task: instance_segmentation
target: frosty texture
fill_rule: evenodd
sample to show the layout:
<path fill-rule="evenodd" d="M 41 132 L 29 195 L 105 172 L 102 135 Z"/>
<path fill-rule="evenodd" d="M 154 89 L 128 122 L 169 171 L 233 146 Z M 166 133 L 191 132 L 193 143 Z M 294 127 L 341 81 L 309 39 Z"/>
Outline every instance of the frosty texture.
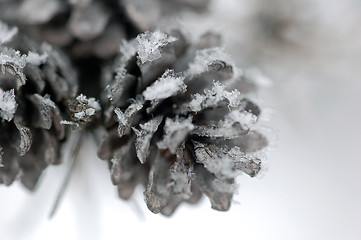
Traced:
<path fill-rule="evenodd" d="M 105 113 L 105 122 L 108 132 L 101 142 L 98 152 L 99 157 L 109 162 L 112 182 L 117 185 L 120 197 L 129 198 L 138 182 L 147 187 L 144 193 L 146 204 L 152 212 L 170 215 L 182 201 L 197 203 L 201 191 L 211 200 L 212 208 L 223 211 L 228 210 L 235 190 L 234 178 L 243 172 L 251 176 L 256 176 L 262 166 L 261 160 L 256 153 L 262 150 L 267 144 L 266 139 L 254 129 L 260 114 L 260 109 L 245 95 L 256 86 L 254 79 L 250 78 L 240 69 L 236 67 L 230 58 L 219 46 L 219 36 L 211 33 L 204 34 L 197 43 L 190 43 L 179 30 L 164 32 L 158 30 L 138 35 L 135 39 L 123 43 L 120 49 L 120 53 L 113 65 L 105 68 L 103 76 L 103 104 L 106 108 Z"/>
<path fill-rule="evenodd" d="M 61 109 L 65 109 L 67 99 L 75 96 L 77 89 L 77 82 L 76 75 L 69 63 L 68 59 L 55 49 L 46 44 L 39 45 L 23 35 L 14 35 L 18 32 L 10 29 L 2 24 L 0 28 L 0 36 L 7 36 L 5 42 L 3 37 L 0 46 L 0 114 L 1 121 L 0 126 L 0 162 L 2 166 L 0 170 L 0 183 L 10 185 L 15 179 L 20 178 L 24 186 L 31 190 L 35 189 L 38 180 L 43 170 L 50 164 L 56 164 L 60 162 L 60 151 L 62 143 L 66 138 L 66 132 L 64 126 L 59 123 L 66 117 L 66 113 Z"/>

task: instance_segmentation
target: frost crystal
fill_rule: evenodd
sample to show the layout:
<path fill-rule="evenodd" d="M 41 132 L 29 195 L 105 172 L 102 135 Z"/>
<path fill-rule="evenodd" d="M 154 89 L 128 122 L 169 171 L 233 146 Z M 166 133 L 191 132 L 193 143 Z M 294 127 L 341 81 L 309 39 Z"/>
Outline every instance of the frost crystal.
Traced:
<path fill-rule="evenodd" d="M 173 42 L 177 40 L 178 39 L 172 36 L 169 36 L 166 34 L 157 30 L 158 31 L 150 32 L 146 32 L 137 36 L 136 40 L 138 44 L 138 57 L 143 65 L 144 63 L 148 62 L 151 62 L 161 57 L 161 54 L 160 49 Z"/>
<path fill-rule="evenodd" d="M 141 130 L 139 130 L 133 127 L 132 128 L 135 133 L 137 137 L 135 144 L 137 157 L 143 165 L 144 164 L 149 153 L 150 142 L 152 138 L 154 133 L 157 131 L 158 127 L 161 122 L 163 118 L 160 116 L 157 117 L 144 124 L 140 124 L 139 127 L 140 125 Z"/>
<path fill-rule="evenodd" d="M 232 111 L 225 116 L 224 120 L 220 120 L 217 124 L 210 124 L 207 126 L 198 126 L 192 131 L 192 135 L 193 134 L 204 137 L 218 138 L 231 139 L 239 137 L 242 135 L 247 134 L 250 129 L 257 120 L 257 117 L 253 114 L 249 112 L 245 111 L 241 109 L 237 109 Z"/>
<path fill-rule="evenodd" d="M 17 108 L 17 104 L 15 98 L 14 89 L 9 90 L 7 91 L 3 91 L 0 87 L 0 117 L 4 119 L 5 120 L 10 121 L 13 119 L 15 112 Z"/>
<path fill-rule="evenodd" d="M 128 61 L 130 59 L 137 53 L 138 49 L 138 45 L 136 41 L 134 40 L 129 41 L 125 40 L 123 40 L 121 46 L 120 44 L 119 50 L 121 54 L 122 58 L 124 61 Z"/>
<path fill-rule="evenodd" d="M 227 100 L 230 107 L 235 107 L 240 105 L 242 100 L 241 94 L 240 93 L 237 89 L 230 92 L 225 89 L 225 86 L 218 82 L 214 82 L 212 88 L 210 89 L 204 90 L 204 94 L 198 94 L 198 93 L 194 95 L 192 101 L 185 105 L 186 108 L 194 112 L 198 112 L 207 108 L 214 107 L 218 105 L 221 101 Z"/>
<path fill-rule="evenodd" d="M 174 119 L 167 118 L 165 124 L 164 131 L 165 129 L 165 135 L 164 139 L 160 142 L 158 143 L 158 147 L 160 148 L 164 148 L 165 146 L 169 149 L 171 153 L 175 154 L 176 150 L 179 146 L 185 139 L 188 135 L 188 133 L 194 129 L 194 125 L 192 123 L 192 117 L 190 117 L 185 119 L 181 119 L 177 118 L 173 120 Z"/>
<path fill-rule="evenodd" d="M 226 179 L 233 178 L 240 174 L 241 171 L 253 177 L 259 172 L 260 168 L 260 160 L 248 153 L 248 155 L 241 151 L 239 147 L 234 147 L 230 150 L 219 148 L 214 145 L 207 145 L 199 142 L 193 141 L 195 148 L 196 159 L 203 164 L 207 170 L 214 174 L 220 179 Z"/>
<path fill-rule="evenodd" d="M 224 179 L 229 178 L 233 178 L 238 175 L 237 174 L 234 169 L 233 167 L 234 165 L 232 160 L 225 154 L 219 150 L 214 146 L 207 147 L 207 146 L 201 143 L 196 142 L 192 142 L 194 143 L 196 157 L 197 161 L 198 161 L 203 164 L 205 168 L 219 178 Z"/>
<path fill-rule="evenodd" d="M 164 74 L 156 81 L 151 85 L 144 90 L 143 95 L 146 100 L 158 100 L 165 99 L 174 95 L 175 95 L 180 92 L 185 92 L 187 87 L 184 83 L 184 77 L 179 74 L 175 74 L 174 70 L 166 70 Z"/>
<path fill-rule="evenodd" d="M 0 22 L 0 45 L 1 45 L 5 43 L 10 41 L 18 32 L 18 28 L 16 27 L 11 28 L 6 24 L 1 21 Z"/>
<path fill-rule="evenodd" d="M 69 108 L 70 112 L 71 110 L 73 123 L 69 124 L 69 122 L 62 122 L 62 124 L 78 126 L 82 125 L 83 126 L 87 126 L 95 120 L 97 112 L 99 115 L 100 113 L 101 108 L 99 102 L 94 98 L 87 98 L 85 95 L 81 94 L 75 98 L 76 99 L 72 101 L 68 104 Z"/>
<path fill-rule="evenodd" d="M 61 119 L 60 124 L 65 125 L 75 126 L 77 127 L 81 126 L 79 124 L 72 121 L 62 120 Z"/>
<path fill-rule="evenodd" d="M 23 56 L 20 52 L 13 49 L 5 48 L 1 49 L 0 50 L 0 64 L 2 65 L 9 64 L 13 64 L 20 68 L 24 68 L 27 62 L 26 60 L 27 56 L 24 54 Z"/>
<path fill-rule="evenodd" d="M 227 63 L 232 65 L 233 62 L 230 56 L 226 54 L 222 48 L 217 47 L 213 48 L 210 48 L 196 51 L 196 56 L 193 62 L 189 64 L 189 68 L 187 72 L 188 75 L 196 75 L 211 70 L 210 68 L 214 67 L 217 63 Z"/>
<path fill-rule="evenodd" d="M 114 111 L 116 115 L 119 122 L 118 131 L 119 136 L 123 136 L 125 134 L 130 130 L 132 122 L 137 112 L 143 108 L 143 106 L 144 100 L 137 100 L 129 106 L 124 112 L 118 108 L 115 108 Z"/>
<path fill-rule="evenodd" d="M 18 178 L 27 189 L 34 190 L 40 176 L 45 168 L 50 164 L 60 164 L 61 145 L 65 142 L 67 133 L 64 126 L 60 122 L 62 118 L 66 118 L 70 115 L 66 109 L 66 103 L 69 99 L 74 97 L 73 93 L 77 88 L 77 78 L 67 58 L 59 53 L 56 49 L 52 49 L 45 44 L 40 45 L 29 38 L 19 33 L 4 46 L 0 45 L 0 120 L 0 126 L 1 130 L 0 139 L 3 155 L 3 163 L 4 167 L 0 169 L 0 184 L 10 185 Z M 10 1 L 18 4 L 31 1 Z M 2 12 L 4 3 L 0 3 Z M 5 36 L 0 32 L 1 37 Z"/>
<path fill-rule="evenodd" d="M 40 55 L 38 53 L 30 52 L 29 52 L 26 58 L 27 63 L 29 63 L 35 65 L 39 65 L 44 63 L 44 61 L 45 63 L 48 57 L 48 54 L 46 52 Z"/>

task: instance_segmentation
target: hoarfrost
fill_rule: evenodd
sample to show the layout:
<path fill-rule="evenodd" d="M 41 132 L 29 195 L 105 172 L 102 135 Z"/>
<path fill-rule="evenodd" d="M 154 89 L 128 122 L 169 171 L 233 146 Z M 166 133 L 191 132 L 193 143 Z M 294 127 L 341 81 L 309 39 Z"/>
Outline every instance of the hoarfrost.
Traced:
<path fill-rule="evenodd" d="M 55 103 L 51 100 L 49 95 L 45 95 L 42 99 L 43 104 L 48 107 L 52 108 L 56 108 L 56 107 Z"/>
<path fill-rule="evenodd" d="M 163 117 L 159 116 L 143 124 L 138 125 L 140 126 L 141 130 L 135 129 L 137 128 L 132 128 L 135 133 L 137 137 L 135 143 L 136 150 L 136 154 L 141 163 L 144 164 L 149 154 L 149 151 L 150 143 L 154 133 L 157 131 L 159 125 L 162 121 Z"/>
<path fill-rule="evenodd" d="M 234 168 L 238 170 L 240 170 L 252 177 L 256 176 L 261 169 L 261 160 L 260 160 L 258 155 L 262 155 L 262 152 L 246 153 L 242 152 L 240 148 L 237 146 L 234 147 L 228 151 L 228 155 L 234 162 Z"/>
<path fill-rule="evenodd" d="M 122 66 L 118 66 L 115 70 L 115 75 L 114 79 L 115 81 L 119 81 L 125 77 L 127 73 L 127 71 L 124 65 L 120 65 Z"/>
<path fill-rule="evenodd" d="M 90 108 L 86 110 L 91 109 L 91 110 L 87 112 L 90 112 L 94 114 L 96 110 L 97 111 L 101 110 L 101 108 L 99 102 L 94 98 L 87 98 L 85 95 L 81 94 L 75 98 L 81 104 L 83 104 Z"/>
<path fill-rule="evenodd" d="M 62 120 L 61 119 L 60 124 L 65 125 L 69 125 L 79 127 L 79 124 L 75 122 L 72 121 Z"/>
<path fill-rule="evenodd" d="M 204 90 L 204 94 L 194 94 L 192 100 L 187 104 L 183 106 L 187 109 L 193 112 L 198 112 L 203 110 L 207 108 L 218 106 L 221 101 L 227 100 L 230 107 L 236 107 L 240 105 L 242 101 L 242 97 L 239 91 L 236 89 L 232 91 L 227 91 L 224 85 L 217 81 L 213 83 L 213 88 Z"/>
<path fill-rule="evenodd" d="M 226 126 L 230 126 L 234 124 L 235 123 L 240 123 L 243 130 L 244 130 L 248 131 L 256 122 L 258 118 L 257 117 L 257 116 L 249 112 L 245 111 L 243 111 L 239 109 L 240 110 L 234 110 L 227 114 L 225 118 L 225 122 L 224 122 Z"/>
<path fill-rule="evenodd" d="M 132 120 L 133 120 L 137 112 L 143 108 L 144 100 L 142 99 L 140 100 L 135 100 L 135 102 L 130 105 L 124 112 L 119 108 L 115 108 L 114 111 L 117 117 L 119 124 L 118 129 L 118 133 L 120 137 L 128 133 L 131 127 Z"/>
<path fill-rule="evenodd" d="M 81 94 L 73 101 L 68 105 L 70 110 L 72 114 L 72 120 L 75 122 L 82 124 L 88 124 L 92 122 L 96 116 L 97 112 L 99 112 L 101 109 L 99 102 L 94 98 L 87 98 L 85 95 Z M 73 124 L 71 125 L 75 125 L 77 124 Z"/>
<path fill-rule="evenodd" d="M 218 178 L 222 179 L 233 178 L 239 174 L 234 170 L 234 164 L 231 158 L 227 157 L 225 153 L 213 145 L 209 146 L 199 142 L 193 141 L 195 152 L 196 160 L 204 165 L 207 170 L 212 173 Z"/>
<path fill-rule="evenodd" d="M 34 65 L 40 65 L 46 62 L 47 58 L 48 58 L 48 54 L 45 52 L 42 54 L 41 55 L 37 53 L 31 52 L 30 51 L 26 57 L 26 62 Z"/>
<path fill-rule="evenodd" d="M 168 35 L 158 30 L 157 30 L 153 32 L 146 32 L 141 34 L 136 37 L 136 40 L 138 44 L 138 57 L 142 64 L 146 63 L 147 62 L 151 62 L 161 57 L 160 48 L 162 48 L 171 43 L 177 40 L 177 38 Z"/>
<path fill-rule="evenodd" d="M 163 140 L 157 143 L 158 147 L 158 148 L 162 149 L 167 148 L 169 149 L 171 153 L 175 154 L 177 149 L 180 145 L 185 140 L 189 133 L 190 132 L 194 129 L 194 125 L 192 123 L 192 117 L 186 118 L 181 118 L 175 117 L 177 118 L 173 120 L 169 118 L 166 119 L 165 126 L 164 125 L 165 136 Z"/>
<path fill-rule="evenodd" d="M 161 77 L 150 86 L 146 88 L 143 94 L 146 100 L 161 100 L 175 95 L 179 92 L 185 92 L 187 87 L 184 83 L 185 76 L 184 78 L 181 74 L 177 74 L 173 71 L 175 70 L 169 70 L 169 69 L 165 71 L 165 72 Z"/>
<path fill-rule="evenodd" d="M 17 108 L 17 102 L 16 104 L 14 89 L 13 89 L 7 91 L 3 91 L 0 87 L 0 117 L 4 119 L 4 120 L 11 121 L 13 118 Z"/>
<path fill-rule="evenodd" d="M 241 171 L 253 177 L 260 171 L 261 167 L 261 163 L 256 154 L 247 153 L 242 152 L 240 148 L 236 146 L 229 150 L 227 149 L 219 148 L 213 145 L 207 145 L 193 140 L 195 150 L 196 160 L 204 165 L 206 169 L 217 176 L 217 178 L 224 179 L 233 178 L 240 174 L 240 170 Z"/>
<path fill-rule="evenodd" d="M 122 43 L 120 46 L 119 50 L 122 55 L 122 60 L 125 62 L 129 60 L 134 56 L 135 56 L 138 50 L 138 46 L 136 41 L 134 40 L 129 41 L 125 40 L 124 39 Z"/>
<path fill-rule="evenodd" d="M 49 56 L 49 53 L 53 52 L 52 51 L 51 46 L 45 43 L 41 44 L 41 48 L 43 53 L 41 54 L 34 52 L 29 51 L 27 54 L 21 54 L 20 51 L 15 50 L 11 48 L 4 47 L 0 49 L 1 50 L 0 57 L 0 64 L 14 64 L 20 68 L 24 68 L 27 63 L 29 63 L 37 66 L 42 64 L 46 62 Z"/>
<path fill-rule="evenodd" d="M 18 28 L 16 27 L 11 28 L 6 24 L 4 22 L 0 21 L 0 45 L 1 45 L 12 40 L 12 39 L 18 32 Z"/>
<path fill-rule="evenodd" d="M 20 68 L 24 68 L 27 62 L 26 60 L 27 56 L 24 54 L 23 56 L 20 52 L 13 49 L 11 49 L 4 47 L 6 48 L 1 49 L 0 58 L 0 65 L 13 64 Z M 2 67 L 2 72 L 4 72 L 3 68 Z"/>
<path fill-rule="evenodd" d="M 220 62 L 220 61 L 228 64 L 233 65 L 233 61 L 229 55 L 225 53 L 223 49 L 218 47 L 214 47 L 216 48 L 211 48 L 199 50 L 196 52 L 196 56 L 193 62 L 189 64 L 189 67 L 187 71 L 187 75 L 195 75 L 208 71 L 211 66 L 215 63 Z"/>
<path fill-rule="evenodd" d="M 225 116 L 224 120 L 220 120 L 216 125 L 212 124 L 205 126 L 196 126 L 192 133 L 199 136 L 215 138 L 232 139 L 238 137 L 247 133 L 257 120 L 257 117 L 253 114 L 249 112 L 245 111 L 241 109 L 231 110 L 231 112 Z"/>

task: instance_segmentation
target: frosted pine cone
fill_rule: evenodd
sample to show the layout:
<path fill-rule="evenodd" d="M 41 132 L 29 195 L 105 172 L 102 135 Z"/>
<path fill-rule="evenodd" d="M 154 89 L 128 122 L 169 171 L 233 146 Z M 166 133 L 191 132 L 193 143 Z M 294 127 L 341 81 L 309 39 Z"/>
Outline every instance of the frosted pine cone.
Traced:
<path fill-rule="evenodd" d="M 64 118 L 65 100 L 74 97 L 77 90 L 77 80 L 76 75 L 66 57 L 49 45 L 45 44 L 39 45 L 23 35 L 17 34 L 17 28 L 10 28 L 0 21 L 0 120 L 0 161 L 2 165 L 0 169 L 0 182 L 8 186 L 19 176 L 21 181 L 28 189 L 33 190 L 43 170 L 50 164 L 57 164 L 60 160 L 59 156 L 62 142 L 66 139 L 66 132 L 60 121 Z"/>
<path fill-rule="evenodd" d="M 104 118 L 108 133 L 102 140 L 98 152 L 99 158 L 109 161 L 112 183 L 118 186 L 118 191 L 121 198 L 126 199 L 132 195 L 135 186 L 142 182 L 146 187 L 144 194 L 147 205 L 152 212 L 170 215 L 182 201 L 197 203 L 202 192 L 209 198 L 214 209 L 224 211 L 229 209 L 234 189 L 234 178 L 243 172 L 253 177 L 259 172 L 262 166 L 257 154 L 267 143 L 266 139 L 252 128 L 260 115 L 260 108 L 246 97 L 247 93 L 255 88 L 254 80 L 233 64 L 231 59 L 219 48 L 220 38 L 217 34 L 208 33 L 202 36 L 198 43 L 192 45 L 180 31 L 173 30 L 168 34 L 160 31 L 148 32 L 138 35 L 136 39 L 123 43 L 120 49 L 121 53 L 112 66 L 104 70 L 103 82 L 105 89 L 102 102 L 108 107 Z"/>

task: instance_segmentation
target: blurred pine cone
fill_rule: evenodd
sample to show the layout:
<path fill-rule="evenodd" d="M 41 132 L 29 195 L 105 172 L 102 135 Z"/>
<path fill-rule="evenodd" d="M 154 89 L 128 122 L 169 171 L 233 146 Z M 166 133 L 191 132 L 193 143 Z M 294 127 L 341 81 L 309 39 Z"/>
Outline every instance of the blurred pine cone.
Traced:
<path fill-rule="evenodd" d="M 40 42 L 45 41 L 62 48 L 72 60 L 79 74 L 79 87 L 81 92 L 93 97 L 99 97 L 99 80 L 102 64 L 113 57 L 118 53 L 118 48 L 122 41 L 133 37 L 142 31 L 156 28 L 161 20 L 168 16 L 173 18 L 182 10 L 192 10 L 200 11 L 206 7 L 209 0 L 199 0 L 193 1 L 183 0 L 73 0 L 2 0 L 0 4 L 0 18 L 17 26 L 30 37 Z"/>
<path fill-rule="evenodd" d="M 184 0 L 120 0 L 116 1 L 112 0 L 5 0 L 0 2 L 0 18 L 8 22 L 15 24 L 23 29 L 27 34 L 40 41 L 45 41 L 58 46 L 64 46 L 69 48 L 72 55 L 79 58 L 91 55 L 101 58 L 108 58 L 115 55 L 122 40 L 141 31 L 153 29 L 157 27 L 162 18 L 169 16 L 174 16 L 178 13 L 180 9 L 188 9 L 200 11 L 205 8 L 209 0 L 198 0 L 194 1 Z"/>
<path fill-rule="evenodd" d="M 58 164 L 60 160 L 59 156 L 62 143 L 66 138 L 66 131 L 60 122 L 65 116 L 66 100 L 75 97 L 78 88 L 76 75 L 67 58 L 60 52 L 47 44 L 38 44 L 27 37 L 17 34 L 17 28 L 11 28 L 0 21 L 0 116 L 1 120 L 0 125 L 0 161 L 2 165 L 0 169 L 0 182 L 8 186 L 19 176 L 22 184 L 29 189 L 33 191 L 43 170 L 50 164 Z"/>
<path fill-rule="evenodd" d="M 251 75 L 235 66 L 230 58 L 219 48 L 220 36 L 212 33 L 204 34 L 197 43 L 192 44 L 181 31 L 173 30 L 166 33 L 157 30 L 153 32 L 145 32 L 129 42 L 124 42 L 120 48 L 121 52 L 112 66 L 105 68 L 102 81 L 104 88 L 102 100 L 106 107 L 104 119 L 108 134 L 102 139 L 98 152 L 99 158 L 109 161 L 112 183 L 118 186 L 118 191 L 121 198 L 126 199 L 131 196 L 136 185 L 142 182 L 146 187 L 144 194 L 148 208 L 153 212 L 170 216 L 183 200 L 195 204 L 199 199 L 202 192 L 209 198 L 214 209 L 224 211 L 229 209 L 235 187 L 234 178 L 243 172 L 253 177 L 259 172 L 262 166 L 257 153 L 268 144 L 265 137 L 253 129 L 260 113 L 259 107 L 247 98 L 246 94 L 255 89 L 256 85 Z"/>

